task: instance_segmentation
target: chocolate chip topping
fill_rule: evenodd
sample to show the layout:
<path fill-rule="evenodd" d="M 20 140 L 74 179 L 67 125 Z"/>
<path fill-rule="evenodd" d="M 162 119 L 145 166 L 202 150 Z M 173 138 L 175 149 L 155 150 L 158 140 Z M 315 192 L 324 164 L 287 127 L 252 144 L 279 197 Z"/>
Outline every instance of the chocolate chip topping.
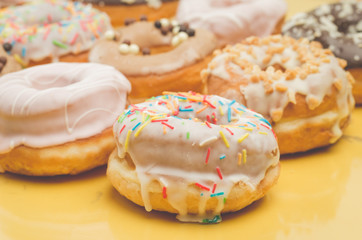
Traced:
<path fill-rule="evenodd" d="M 167 28 L 162 28 L 161 31 L 162 35 L 167 35 L 169 33 L 169 29 Z"/>
<path fill-rule="evenodd" d="M 12 45 L 9 43 L 4 43 L 3 45 L 3 49 L 8 52 L 12 50 Z"/>
<path fill-rule="evenodd" d="M 4 65 L 2 66 L 5 66 L 7 62 L 7 58 L 4 56 L 0 56 L 0 63 Z"/>
<path fill-rule="evenodd" d="M 122 43 L 129 45 L 131 44 L 131 41 L 127 39 L 125 39 L 125 41 L 124 39 Z"/>
<path fill-rule="evenodd" d="M 302 38 L 306 38 L 310 40 L 318 41 L 322 44 L 324 48 L 328 48 L 338 57 L 347 60 L 347 68 L 360 68 L 362 65 L 362 2 L 349 3 L 340 3 L 325 5 L 323 5 L 307 13 L 300 14 L 296 15 L 283 25 L 283 33 L 297 39 Z"/>
<path fill-rule="evenodd" d="M 148 21 L 148 19 L 146 15 L 141 15 L 140 17 L 140 21 Z"/>
<path fill-rule="evenodd" d="M 1 62 L 0 64 L 0 73 L 1 73 L 4 67 L 4 66 Z"/>
<path fill-rule="evenodd" d="M 142 54 L 145 55 L 150 55 L 151 52 L 150 49 L 145 47 L 146 48 L 142 48 Z"/>
<path fill-rule="evenodd" d="M 161 28 L 161 24 L 160 21 L 159 22 L 158 20 L 154 22 L 154 26 L 159 29 Z"/>
<path fill-rule="evenodd" d="M 186 31 L 186 33 L 187 33 L 189 37 L 191 37 L 195 36 L 195 30 L 190 28 L 189 27 Z"/>
<path fill-rule="evenodd" d="M 127 18 L 124 20 L 124 24 L 127 26 L 137 21 L 135 20 L 137 19 L 131 18 Z"/>

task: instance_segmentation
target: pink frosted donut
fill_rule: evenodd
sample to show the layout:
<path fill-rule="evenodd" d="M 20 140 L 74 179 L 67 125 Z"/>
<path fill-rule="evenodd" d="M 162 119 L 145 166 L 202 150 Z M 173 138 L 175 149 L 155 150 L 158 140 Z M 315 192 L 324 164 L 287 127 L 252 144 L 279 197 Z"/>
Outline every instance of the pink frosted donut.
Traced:
<path fill-rule="evenodd" d="M 28 175 L 47 175 L 74 174 L 105 164 L 110 152 L 115 146 L 112 134 L 112 124 L 125 107 L 127 94 L 130 90 L 130 83 L 121 73 L 112 67 L 104 65 L 91 63 L 54 63 L 30 68 L 13 73 L 7 74 L 0 78 L 0 172 L 8 171 Z"/>
<path fill-rule="evenodd" d="M 205 28 L 213 32 L 218 37 L 220 45 L 231 44 L 239 42 L 243 39 L 250 36 L 256 36 L 263 37 L 272 34 L 282 20 L 287 10 L 287 6 L 284 0 L 196 0 L 180 0 L 179 6 L 176 17 L 178 21 L 189 23 L 192 28 Z"/>

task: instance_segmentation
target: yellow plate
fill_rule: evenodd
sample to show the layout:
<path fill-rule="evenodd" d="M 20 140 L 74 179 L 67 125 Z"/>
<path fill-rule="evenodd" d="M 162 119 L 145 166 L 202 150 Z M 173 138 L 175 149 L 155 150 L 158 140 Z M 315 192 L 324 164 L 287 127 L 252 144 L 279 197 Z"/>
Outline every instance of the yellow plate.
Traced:
<path fill-rule="evenodd" d="M 362 107 L 354 111 L 351 124 L 342 139 L 332 146 L 307 153 L 282 158 L 282 171 L 278 184 L 261 200 L 238 212 L 224 215 L 221 224 L 207 225 L 179 223 L 172 214 L 154 212 L 148 213 L 141 207 L 137 206 L 120 196 L 112 187 L 105 176 L 105 168 L 100 168 L 78 176 L 69 176 L 46 178 L 23 177 L 11 174 L 0 174 L 0 240 L 25 240 L 40 240 L 119 239 L 290 239 L 362 239 Z M 310 9 L 325 1 L 307 0 L 296 2 L 290 0 L 288 16 L 304 9 Z"/>

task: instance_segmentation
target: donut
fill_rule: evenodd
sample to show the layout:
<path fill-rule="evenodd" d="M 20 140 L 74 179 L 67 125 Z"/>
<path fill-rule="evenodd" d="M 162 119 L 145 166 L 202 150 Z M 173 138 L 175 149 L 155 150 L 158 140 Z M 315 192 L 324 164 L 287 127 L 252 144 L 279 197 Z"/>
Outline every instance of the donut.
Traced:
<path fill-rule="evenodd" d="M 18 71 L 22 69 L 21 65 L 20 64 L 14 57 L 9 55 L 5 52 L 3 48 L 0 47 L 0 76 L 1 76 L 8 73 Z"/>
<path fill-rule="evenodd" d="M 10 172 L 24 175 L 47 176 L 70 174 L 76 174 L 88 170 L 106 163 L 111 152 L 115 146 L 112 130 L 112 124 L 125 107 L 127 93 L 130 89 L 130 84 L 124 76 L 112 67 L 98 64 L 86 63 L 53 63 L 33 67 L 5 75 L 0 78 L 0 172 Z"/>
<path fill-rule="evenodd" d="M 2 0 L 0 3 L 0 8 L 2 7 L 6 7 L 14 5 L 22 4 L 31 0 Z"/>
<path fill-rule="evenodd" d="M 147 18 L 152 21 L 163 18 L 170 18 L 175 16 L 178 4 L 178 0 L 83 0 L 83 2 L 92 3 L 94 7 L 98 9 L 103 12 L 105 12 L 110 16 L 112 25 L 115 26 L 120 26 L 127 25 L 128 23 L 140 18 Z"/>
<path fill-rule="evenodd" d="M 164 91 L 201 91 L 201 86 L 200 71 L 207 66 L 207 62 L 211 60 L 213 50 L 216 48 L 217 43 L 216 39 L 212 33 L 206 30 L 189 28 L 185 25 L 165 19 L 153 22 L 143 21 L 139 21 L 105 34 L 105 38 L 99 41 L 94 45 L 89 54 L 89 61 L 113 66 L 124 74 L 128 78 L 132 85 L 132 91 L 130 95 L 130 101 L 134 103 L 141 102 L 150 97 L 160 95 Z"/>
<path fill-rule="evenodd" d="M 0 9 L 0 42 L 7 52 L 15 55 L 23 60 L 24 64 L 29 66 L 59 61 L 74 62 L 87 62 L 87 52 L 93 44 L 103 33 L 111 28 L 108 16 L 94 9 L 89 5 L 85 5 L 80 3 L 62 0 L 58 1 L 52 0 L 37 0 L 19 6 Z"/>
<path fill-rule="evenodd" d="M 107 175 L 113 186 L 125 197 L 149 211 L 153 209 L 178 214 L 179 221 L 213 223 L 221 221 L 220 213 L 236 211 L 263 197 L 268 190 L 276 183 L 279 175 L 279 151 L 277 142 L 268 121 L 258 114 L 233 101 L 218 96 L 197 94 L 192 92 L 182 93 L 167 92 L 162 95 L 129 107 L 114 124 L 113 130 L 117 146 L 110 156 L 107 171 Z"/>
<path fill-rule="evenodd" d="M 323 49 L 319 42 L 310 42 L 306 39 L 296 40 L 287 36 L 274 35 L 264 38 L 251 37 L 236 45 L 227 47 L 221 51 L 216 52 L 215 56 L 206 69 L 202 70 L 203 92 L 210 94 L 217 94 L 224 97 L 231 98 L 260 113 L 270 121 L 277 135 L 281 154 L 301 152 L 320 147 L 329 145 L 337 141 L 342 135 L 345 128 L 348 124 L 354 104 L 354 100 L 351 91 L 354 80 L 349 72 L 344 71 L 345 61 L 334 56 L 330 50 Z"/>
<path fill-rule="evenodd" d="M 267 36 L 273 33 L 279 33 L 287 10 L 287 6 L 284 0 L 255 0 L 251 1 L 239 0 L 200 0 L 196 1 L 192 0 L 180 0 L 179 5 L 176 16 L 177 21 L 189 23 L 192 28 L 204 28 L 213 32 L 218 39 L 220 46 L 237 43 L 249 36 L 257 36 L 262 37 Z"/>
<path fill-rule="evenodd" d="M 307 39 L 320 42 L 324 48 L 329 48 L 334 54 L 334 55 L 347 61 L 347 69 L 354 77 L 356 81 L 355 85 L 353 87 L 353 94 L 357 104 L 362 104 L 362 34 L 362 2 L 346 2 L 342 3 L 325 4 L 309 12 L 296 15 L 286 22 L 282 30 L 283 34 L 296 38 L 307 38 Z"/>

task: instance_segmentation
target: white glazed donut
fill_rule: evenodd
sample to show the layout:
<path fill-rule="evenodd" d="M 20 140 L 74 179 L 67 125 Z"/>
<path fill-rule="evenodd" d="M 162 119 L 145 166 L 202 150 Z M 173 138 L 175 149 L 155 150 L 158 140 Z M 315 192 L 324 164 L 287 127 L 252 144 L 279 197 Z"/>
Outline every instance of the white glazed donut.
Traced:
<path fill-rule="evenodd" d="M 112 183 L 121 194 L 140 205 L 144 205 L 147 211 L 154 209 L 178 214 L 178 219 L 182 221 L 217 222 L 221 220 L 220 213 L 239 210 L 254 201 L 262 197 L 265 193 L 275 182 L 279 174 L 279 151 L 276 139 L 268 122 L 260 115 L 231 100 L 216 96 L 209 96 L 192 93 L 168 93 L 165 95 L 153 98 L 141 104 L 133 105 L 121 116 L 114 126 L 114 133 L 118 148 L 111 155 L 108 167 L 107 174 Z"/>
<path fill-rule="evenodd" d="M 0 43 L 4 45 L 5 50 L 12 54 L 15 54 L 23 59 L 24 65 L 28 63 L 35 64 L 60 60 L 78 62 L 84 62 L 88 59 L 84 55 L 85 51 L 90 49 L 94 42 L 108 30 L 111 29 L 110 21 L 108 16 L 91 7 L 91 5 L 85 5 L 81 3 L 63 0 L 58 1 L 50 0 L 36 0 L 20 6 L 5 8 L 1 10 L 0 19 L 0 25 L 1 29 L 0 36 Z"/>
<path fill-rule="evenodd" d="M 206 69 L 202 71 L 202 75 L 204 87 L 204 93 L 211 94 L 217 94 L 224 97 L 231 98 L 260 113 L 270 121 L 277 135 L 281 153 L 291 153 L 304 151 L 335 143 L 342 135 L 345 128 L 348 124 L 354 104 L 354 100 L 351 91 L 354 80 L 350 73 L 345 71 L 346 62 L 335 57 L 330 50 L 323 49 L 319 42 L 310 42 L 306 39 L 297 40 L 286 36 L 275 35 L 264 38 L 251 37 L 233 46 L 229 46 L 215 53 L 215 56 Z"/>
<path fill-rule="evenodd" d="M 189 23 L 192 28 L 205 28 L 212 32 L 218 37 L 220 45 L 231 44 L 239 42 L 243 39 L 250 36 L 266 36 L 272 34 L 281 23 L 287 10 L 287 6 L 284 0 L 199 0 L 180 0 L 176 18 L 180 22 L 184 22 Z"/>
<path fill-rule="evenodd" d="M 106 158 L 114 146 L 112 139 L 111 128 L 114 121 L 123 110 L 126 103 L 126 96 L 130 89 L 130 84 L 126 78 L 113 67 L 88 63 L 56 63 L 29 68 L 18 72 L 7 74 L 0 78 L 0 170 L 30 175 L 51 175 L 77 173 L 105 163 Z M 92 138 L 107 142 L 105 146 L 91 149 Z M 46 149 L 56 151 L 55 155 L 46 155 Z M 56 150 L 57 146 L 63 150 L 58 156 Z M 89 153 L 94 152 L 93 158 Z M 77 155 L 72 159 L 73 154 Z"/>

